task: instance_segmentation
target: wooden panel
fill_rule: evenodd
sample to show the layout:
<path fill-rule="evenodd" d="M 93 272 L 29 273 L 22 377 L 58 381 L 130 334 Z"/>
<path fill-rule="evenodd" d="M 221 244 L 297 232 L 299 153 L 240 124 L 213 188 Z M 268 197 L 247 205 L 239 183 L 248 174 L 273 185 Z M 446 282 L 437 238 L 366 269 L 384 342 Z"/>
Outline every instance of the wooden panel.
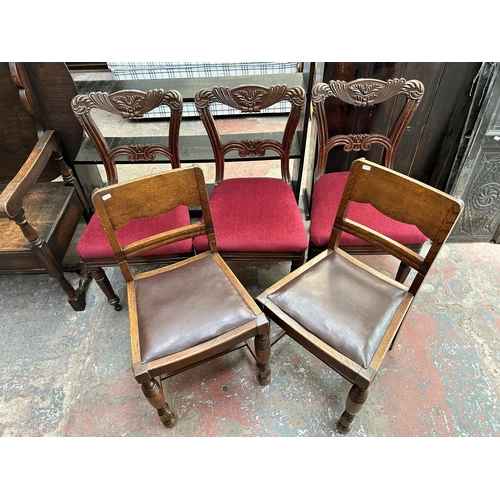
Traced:
<path fill-rule="evenodd" d="M 44 119 L 46 130 L 50 129 L 57 130 L 61 137 L 64 157 L 67 163 L 71 165 L 79 150 L 83 137 L 83 130 L 71 109 L 71 100 L 78 93 L 73 80 L 65 64 L 60 62 L 42 63 L 36 62 L 24 63 L 25 68 Z"/>
<path fill-rule="evenodd" d="M 0 66 L 0 152 L 0 183 L 7 184 L 18 172 L 30 154 L 38 139 L 35 123 L 21 102 L 18 89 L 12 79 L 8 63 L 1 61 Z M 53 170 L 47 174 L 47 180 L 53 180 L 59 173 L 52 164 Z M 41 179 L 46 179 L 44 174 Z"/>
<path fill-rule="evenodd" d="M 462 198 L 465 203 L 465 210 L 449 240 L 456 241 L 489 241 L 500 242 L 500 72 L 498 64 L 493 64 L 491 79 L 485 89 L 480 89 L 479 97 L 482 103 L 473 128 L 468 146 L 454 183 L 450 188 L 451 194 Z M 487 69 L 488 73 L 492 71 Z"/>

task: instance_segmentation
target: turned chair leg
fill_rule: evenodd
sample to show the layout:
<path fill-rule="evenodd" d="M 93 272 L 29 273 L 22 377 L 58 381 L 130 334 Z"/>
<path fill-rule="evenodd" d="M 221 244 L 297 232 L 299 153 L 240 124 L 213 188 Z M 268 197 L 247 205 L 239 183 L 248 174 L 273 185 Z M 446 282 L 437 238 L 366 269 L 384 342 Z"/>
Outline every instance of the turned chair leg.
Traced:
<path fill-rule="evenodd" d="M 300 267 L 304 264 L 305 260 L 305 254 L 302 254 L 300 257 L 292 259 L 291 264 L 291 272 L 292 272 Z"/>
<path fill-rule="evenodd" d="M 122 305 L 120 303 L 120 299 L 115 293 L 104 271 L 101 267 L 89 269 L 94 279 L 100 288 L 107 298 L 110 305 L 113 306 L 116 311 L 120 311 L 122 309 Z"/>
<path fill-rule="evenodd" d="M 346 402 L 346 406 L 345 410 L 339 419 L 336 426 L 338 431 L 343 434 L 346 434 L 350 432 L 352 424 L 358 412 L 360 411 L 368 396 L 368 389 L 364 390 L 357 385 L 353 385 L 350 390 Z"/>
<path fill-rule="evenodd" d="M 141 384 L 142 391 L 149 402 L 157 411 L 160 419 L 164 426 L 171 428 L 176 424 L 176 418 L 165 399 L 164 390 L 155 378 L 151 378 L 149 381 Z"/>
<path fill-rule="evenodd" d="M 265 386 L 270 384 L 271 380 L 271 371 L 269 363 L 270 357 L 270 352 L 271 348 L 269 331 L 265 332 L 265 333 L 255 336 L 255 353 L 257 365 L 259 371 L 258 376 L 258 380 L 261 385 Z"/>

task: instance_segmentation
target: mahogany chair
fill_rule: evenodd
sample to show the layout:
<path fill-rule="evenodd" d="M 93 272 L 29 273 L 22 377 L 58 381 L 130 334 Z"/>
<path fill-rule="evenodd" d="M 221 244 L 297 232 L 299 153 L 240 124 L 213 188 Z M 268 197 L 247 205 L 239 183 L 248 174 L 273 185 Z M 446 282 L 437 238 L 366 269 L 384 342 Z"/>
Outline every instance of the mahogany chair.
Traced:
<path fill-rule="evenodd" d="M 74 266 L 63 261 L 82 216 L 90 218 L 90 208 L 81 186 L 75 178 L 70 167 L 77 153 L 83 137 L 83 131 L 71 112 L 69 105 L 70 96 L 76 94 L 75 85 L 64 63 L 0 63 L 0 274 L 31 274 L 46 273 L 57 280 L 74 310 L 81 311 L 85 309 L 85 294 L 90 280 L 84 273 L 76 289 L 63 274 L 68 271 L 81 272 L 76 261 Z"/>
<path fill-rule="evenodd" d="M 138 162 L 152 160 L 160 154 L 166 157 L 166 161 L 175 169 L 180 167 L 178 148 L 179 131 L 182 114 L 183 101 L 181 95 L 175 90 L 154 89 L 147 92 L 132 90 L 121 90 L 113 93 L 95 92 L 75 96 L 71 103 L 73 111 L 100 155 L 105 169 L 108 186 L 118 182 L 117 158 L 125 156 L 129 162 Z M 120 300 L 101 267 L 118 266 L 98 214 L 94 214 L 77 243 L 76 250 L 83 262 L 102 290 L 115 310 L 121 310 Z M 154 140 L 160 141 L 160 137 L 131 137 L 115 139 L 113 143 L 108 143 L 92 113 L 93 110 L 100 110 L 108 114 L 117 115 L 125 119 L 139 119 L 146 113 L 162 105 L 167 106 L 170 110 L 168 137 L 168 143 L 153 143 Z M 123 241 L 131 241 L 139 237 L 145 237 L 158 231 L 170 229 L 188 224 L 190 219 L 187 207 L 180 207 L 172 212 L 147 221 L 136 220 L 124 229 Z M 136 255 L 129 262 L 134 265 L 168 263 L 176 262 L 194 254 L 191 241 L 185 240 Z M 127 120 L 127 125 L 141 128 L 140 120 L 133 121 Z"/>
<path fill-rule="evenodd" d="M 463 208 L 463 202 L 433 188 L 394 171 L 360 158 L 352 164 L 326 250 L 262 293 L 256 299 L 268 317 L 273 320 L 300 344 L 353 384 L 346 401 L 346 407 L 337 424 L 337 429 L 342 433 L 348 433 L 355 416 L 367 399 L 368 389 L 393 343 L 423 281 Z M 422 256 L 403 245 L 347 217 L 350 203 L 367 203 L 387 216 L 398 221 L 416 225 L 431 242 L 426 255 Z M 415 270 L 408 278 L 410 282 L 407 286 L 373 269 L 341 249 L 339 245 L 344 233 L 358 237 L 395 257 Z"/>
<path fill-rule="evenodd" d="M 369 152 L 375 144 L 381 146 L 383 151 L 381 163 L 388 168 L 393 168 L 394 158 L 402 136 L 417 108 L 424 92 L 424 85 L 417 80 L 394 79 L 386 81 L 364 78 L 348 82 L 332 80 L 328 83 L 317 83 L 312 90 L 312 100 L 318 131 L 318 148 L 310 214 L 310 241 L 307 258 L 312 258 L 327 247 L 333 223 L 348 176 L 348 171 L 325 173 L 329 152 L 338 146 L 342 146 L 344 152 L 360 151 Z M 369 206 L 353 204 L 351 216 L 356 221 L 365 223 L 418 252 L 426 240 L 425 236 L 416 228 L 388 219 Z M 338 103 L 342 102 L 345 108 L 355 107 L 362 116 L 353 118 L 351 124 L 346 117 L 342 126 L 349 130 L 356 129 L 360 121 L 364 129 L 356 133 L 341 133 L 330 136 L 326 105 Z M 378 105 L 392 99 L 394 104 L 393 119 L 389 121 L 388 136 L 378 132 L 376 127 L 368 131 L 375 119 Z M 340 247 L 352 254 L 365 254 L 380 253 L 379 249 L 361 240 L 356 235 L 344 234 L 340 242 Z M 408 266 L 402 265 L 397 274 L 398 281 L 404 282 L 409 271 Z M 397 101 L 397 96 L 404 96 L 403 106 Z"/>
<path fill-rule="evenodd" d="M 161 422 L 167 427 L 172 427 L 177 421 L 165 399 L 161 383 L 154 377 L 174 375 L 243 345 L 253 337 L 260 385 L 270 384 L 269 354 L 269 324 L 265 316 L 218 254 L 204 177 L 200 167 L 186 167 L 106 187 L 96 191 L 92 198 L 127 284 L 133 372 L 147 399 L 157 409 Z M 199 235 L 207 235 L 210 250 L 166 267 L 134 275 L 130 266 L 135 256 L 145 251 L 193 238 Z M 153 218 L 175 210 L 179 207 L 201 206 L 204 222 L 197 222 L 167 231 L 160 229 L 160 233 L 132 242 L 122 240 L 120 230 L 138 218 Z"/>
<path fill-rule="evenodd" d="M 290 152 L 293 139 L 306 99 L 304 90 L 298 86 L 275 85 L 270 87 L 255 85 L 243 85 L 234 88 L 220 87 L 199 90 L 195 96 L 195 104 L 210 139 L 215 159 L 215 186 L 210 196 L 211 209 L 220 253 L 226 260 L 261 260 L 292 261 L 292 269 L 304 263 L 308 242 L 307 233 L 290 182 Z M 221 103 L 246 113 L 257 113 L 275 104 L 288 100 L 291 106 L 281 141 L 264 137 L 257 140 L 231 140 L 223 143 L 210 108 L 212 103 Z M 225 157 L 229 153 L 237 150 L 239 157 L 264 157 L 267 149 L 277 152 L 281 160 L 281 178 L 253 177 L 225 179 Z M 207 238 L 197 238 L 194 242 L 195 251 L 205 251 L 208 247 Z"/>

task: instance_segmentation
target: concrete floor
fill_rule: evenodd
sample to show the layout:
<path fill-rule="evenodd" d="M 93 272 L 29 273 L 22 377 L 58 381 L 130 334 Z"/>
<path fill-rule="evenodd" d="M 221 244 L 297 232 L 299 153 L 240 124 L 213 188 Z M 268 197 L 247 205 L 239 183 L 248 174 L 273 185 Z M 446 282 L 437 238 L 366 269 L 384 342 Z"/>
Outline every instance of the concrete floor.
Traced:
<path fill-rule="evenodd" d="M 263 388 L 257 383 L 253 358 L 245 348 L 171 378 L 164 383 L 167 397 L 179 420 L 173 430 L 163 427 L 132 376 L 124 279 L 117 268 L 108 268 L 107 273 L 125 305 L 120 313 L 111 309 L 95 282 L 90 285 L 85 312 L 75 312 L 67 303 L 56 281 L 47 276 L 0 276 L 0 327 L 2 346 L 0 353 L 0 436 L 308 436 L 337 437 L 335 422 L 342 410 L 349 384 L 286 336 L 273 347 L 271 361 L 273 376 L 271 385 Z M 487 243 L 460 244 L 450 243 L 445 246 L 409 314 L 396 346 L 388 355 L 349 437 L 364 436 L 500 436 L 500 344 L 499 340 L 500 320 L 500 247 Z M 289 272 L 287 263 L 233 263 L 232 268 L 253 296 Z M 396 269 L 391 257 L 363 257 L 380 269 L 392 272 Z M 67 274 L 76 283 L 77 275 Z"/>

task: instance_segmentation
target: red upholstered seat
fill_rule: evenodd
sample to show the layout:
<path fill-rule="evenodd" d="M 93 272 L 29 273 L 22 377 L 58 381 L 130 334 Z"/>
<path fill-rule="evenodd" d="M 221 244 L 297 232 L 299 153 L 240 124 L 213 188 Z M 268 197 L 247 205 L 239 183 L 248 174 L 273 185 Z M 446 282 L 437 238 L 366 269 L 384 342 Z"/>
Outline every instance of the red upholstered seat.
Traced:
<path fill-rule="evenodd" d="M 337 211 L 348 176 L 350 172 L 338 172 L 326 174 L 319 178 L 314 185 L 313 203 L 311 209 L 310 242 L 318 247 L 326 247 L 328 243 Z M 416 245 L 425 243 L 427 239 L 416 226 L 402 223 L 388 218 L 370 205 L 351 202 L 349 213 L 350 218 L 379 232 L 402 244 L 408 245 L 412 244 Z M 340 245 L 344 247 L 355 246 L 370 246 L 368 243 L 344 231 L 341 236 Z"/>
<path fill-rule="evenodd" d="M 210 205 L 219 252 L 304 252 L 308 245 L 307 233 L 291 187 L 281 179 L 273 178 L 235 178 L 224 180 L 215 187 L 210 198 Z M 204 251 L 209 248 L 206 236 L 194 238 L 194 246 L 197 251 Z"/>
<path fill-rule="evenodd" d="M 122 246 L 138 240 L 158 233 L 166 230 L 189 225 L 190 221 L 188 207 L 182 206 L 160 216 L 146 219 L 135 219 L 125 226 L 117 230 L 116 233 Z M 82 259 L 97 259 L 114 258 L 115 256 L 98 215 L 96 211 L 92 217 L 90 222 L 86 227 L 76 246 L 77 252 Z M 143 255 L 159 255 L 183 253 L 189 253 L 192 249 L 192 244 L 191 240 L 185 240 L 155 249 L 144 253 Z"/>

